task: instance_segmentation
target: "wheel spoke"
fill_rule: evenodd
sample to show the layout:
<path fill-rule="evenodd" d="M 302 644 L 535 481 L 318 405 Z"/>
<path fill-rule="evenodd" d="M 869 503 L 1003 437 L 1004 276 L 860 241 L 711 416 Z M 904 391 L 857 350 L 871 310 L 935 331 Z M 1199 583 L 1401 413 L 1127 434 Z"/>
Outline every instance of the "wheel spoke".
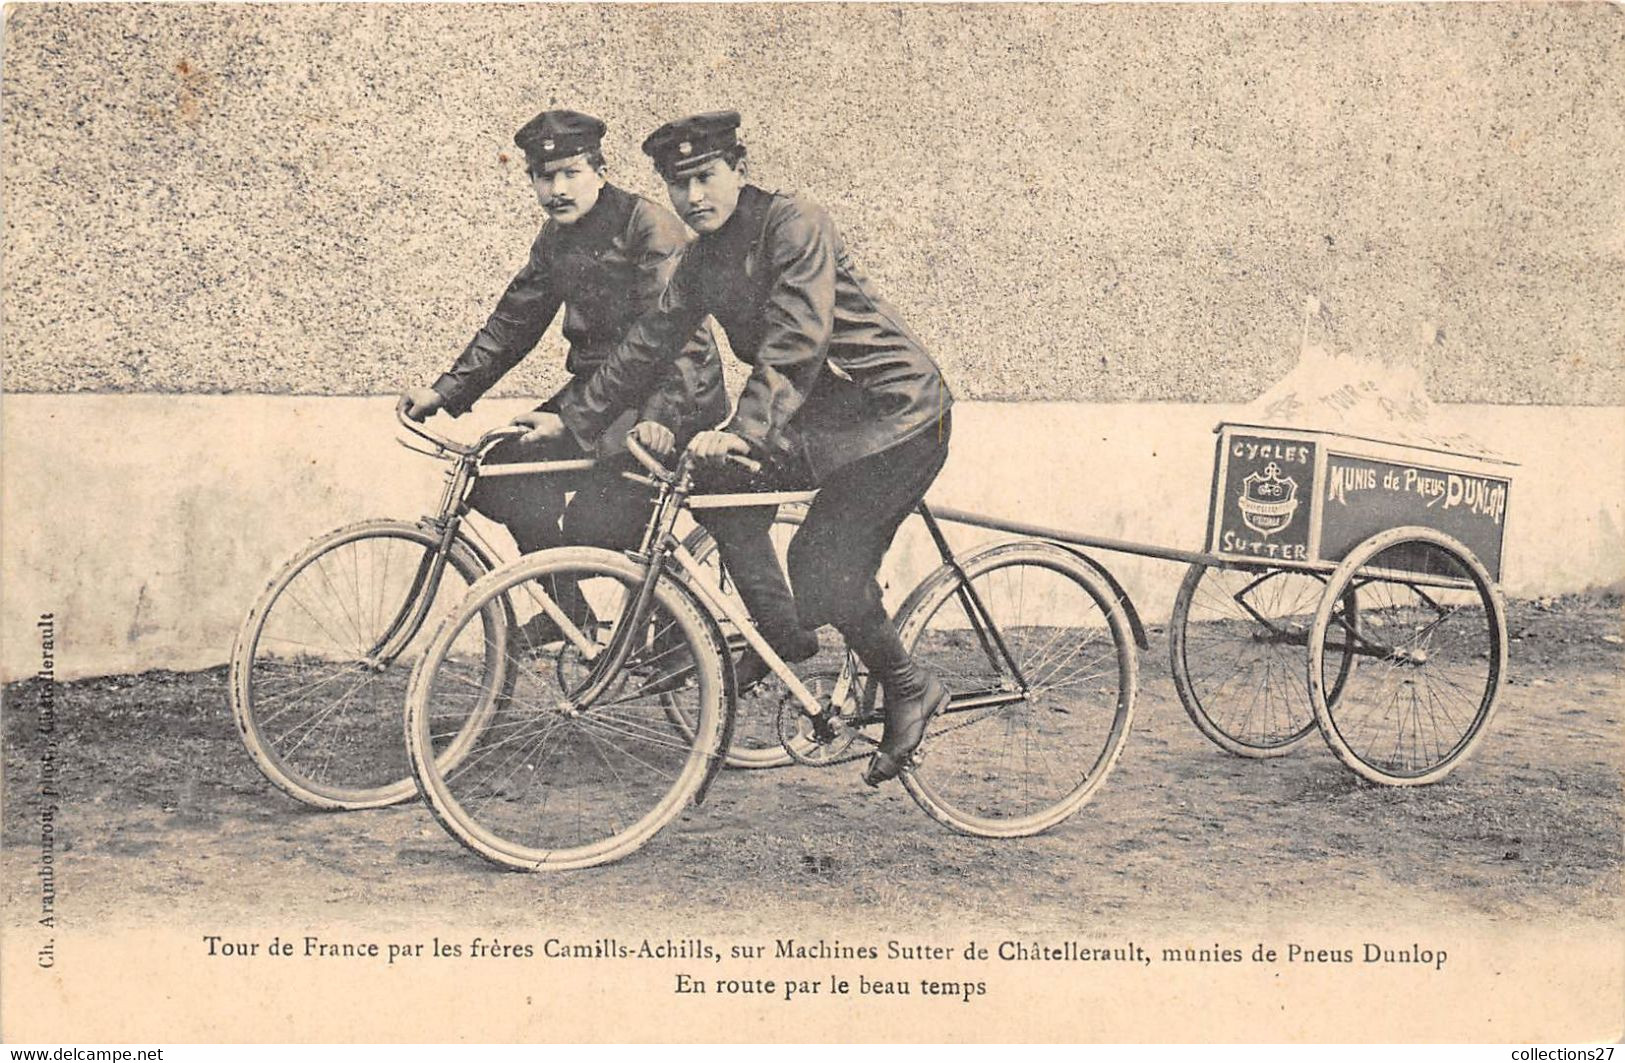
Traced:
<path fill-rule="evenodd" d="M 1380 656 L 1363 656 L 1344 684 L 1337 702 L 1316 704 L 1328 723 L 1328 742 L 1348 767 L 1373 781 L 1388 783 L 1431 782 L 1443 777 L 1466 757 L 1484 731 L 1499 682 L 1499 641 L 1505 638 L 1498 605 L 1480 568 L 1458 543 L 1433 531 L 1402 529 L 1377 536 L 1351 553 L 1332 581 L 1357 597 L 1350 624 L 1362 646 L 1386 647 Z M 1449 586 L 1413 582 L 1400 573 L 1411 569 L 1458 581 Z"/>
<path fill-rule="evenodd" d="M 435 615 L 426 610 L 418 628 L 397 631 L 397 667 L 376 670 L 362 665 L 362 657 L 381 641 L 387 626 L 412 615 L 417 574 L 439 547 L 439 539 L 411 525 L 379 522 L 322 537 L 287 564 L 255 606 L 238 642 L 240 657 L 234 661 L 233 709 L 257 766 L 271 781 L 301 800 L 324 807 L 364 808 L 404 799 L 413 791 L 400 730 L 412 648 L 424 645 Z M 460 539 L 454 539 L 440 586 L 449 602 L 479 574 L 478 563 Z M 498 675 L 484 676 L 465 716 L 474 721 L 494 703 Z M 501 619 L 495 608 L 475 621 L 490 632 Z M 489 653 L 472 670 L 477 677 L 502 655 Z"/>
<path fill-rule="evenodd" d="M 988 650 L 1002 641 L 1018 664 L 1029 695 L 1021 700 L 977 708 L 949 709 L 930 725 L 916 765 L 904 777 L 905 783 L 931 814 L 955 829 L 974 834 L 1010 836 L 1040 832 L 1072 814 L 1093 795 L 1127 733 L 1132 707 L 1132 650 L 1121 608 L 1110 591 L 1083 562 L 1060 548 L 1037 542 L 994 547 L 964 562 L 989 627 L 985 644 L 972 627 L 953 577 L 918 598 L 915 612 L 898 623 L 921 666 L 946 678 L 951 691 L 969 697 L 1011 689 L 999 653 Z"/>
<path fill-rule="evenodd" d="M 1176 601 L 1170 636 L 1170 654 L 1176 689 L 1189 716 L 1205 735 L 1226 751 L 1251 758 L 1286 754 L 1308 738 L 1316 723 L 1304 687 L 1302 657 L 1308 644 L 1306 636 L 1326 584 L 1318 575 L 1276 569 L 1264 572 L 1235 570 L 1197 564 L 1188 571 Z"/>
<path fill-rule="evenodd" d="M 719 754 L 723 712 L 718 650 L 705 636 L 701 617 L 673 585 L 658 584 L 647 622 L 632 630 L 635 650 L 593 703 L 578 706 L 571 695 L 605 659 L 588 660 L 567 640 L 537 659 L 516 660 L 504 706 L 475 733 L 451 730 L 457 712 L 438 712 L 437 703 L 446 694 L 464 698 L 470 680 L 453 667 L 447 651 L 456 633 L 440 634 L 421 667 L 408 707 L 411 754 L 428 800 L 455 837 L 485 858 L 516 868 L 589 866 L 626 854 L 680 810 L 704 777 L 708 758 L 696 752 Z M 598 617 L 617 617 L 623 623 L 640 578 L 623 556 L 591 548 L 559 548 L 529 556 L 504 571 L 504 578 L 488 587 L 488 600 L 537 594 L 540 586 L 573 588 Z M 675 671 L 689 673 L 681 689 L 664 689 Z M 472 618 L 482 601 L 460 605 L 460 615 Z M 615 635 L 598 624 L 595 639 Z"/>

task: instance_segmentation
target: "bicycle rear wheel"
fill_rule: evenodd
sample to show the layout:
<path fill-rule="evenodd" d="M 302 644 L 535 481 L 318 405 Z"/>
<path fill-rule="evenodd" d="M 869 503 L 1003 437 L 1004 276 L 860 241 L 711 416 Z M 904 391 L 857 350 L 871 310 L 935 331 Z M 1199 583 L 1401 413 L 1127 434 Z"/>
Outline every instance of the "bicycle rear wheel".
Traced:
<path fill-rule="evenodd" d="M 246 616 L 232 649 L 230 695 L 233 715 L 251 758 L 268 780 L 298 800 L 323 809 L 359 809 L 390 805 L 416 793 L 400 731 L 409 676 L 439 621 L 487 569 L 482 557 L 460 538 L 454 541 L 431 602 L 423 603 L 440 540 L 438 534 L 404 521 L 376 520 L 344 527 L 313 541 L 279 571 Z M 465 719 L 477 724 L 501 696 L 509 615 L 501 602 L 492 602 L 478 613 L 473 645 L 484 649 L 466 655 Z"/>
<path fill-rule="evenodd" d="M 1037 540 L 991 546 L 961 563 L 966 577 L 947 565 L 914 595 L 899 622 L 900 636 L 920 666 L 938 675 L 954 697 L 949 706 L 933 720 L 918 753 L 901 775 L 904 786 L 928 814 L 958 832 L 987 837 L 1017 837 L 1039 833 L 1070 817 L 1092 797 L 1117 761 L 1130 730 L 1137 683 L 1136 653 L 1128 617 L 1112 591 L 1090 567 L 1064 548 Z"/>
<path fill-rule="evenodd" d="M 436 633 L 412 680 L 407 700 L 407 740 L 414 776 L 436 818 L 464 845 L 497 865 L 526 870 L 583 868 L 618 859 L 640 847 L 696 796 L 724 750 L 726 721 L 721 645 L 712 624 L 681 586 L 664 580 L 656 587 L 648 618 L 636 633 L 625 665 L 595 703 L 578 707 L 572 700 L 592 676 L 593 658 L 615 638 L 625 607 L 642 583 L 644 569 L 621 554 L 595 548 L 573 547 L 535 553 L 482 579 Z M 510 597 L 521 611 L 560 581 L 575 586 L 595 619 L 580 628 L 592 643 L 586 651 L 566 638 L 539 656 L 514 657 L 511 693 L 480 727 L 471 728 L 465 718 L 466 671 L 457 652 L 489 603 Z M 671 724 L 674 703 L 692 727 L 686 734 Z M 467 744 L 455 758 L 446 754 L 449 743 Z"/>
<path fill-rule="evenodd" d="M 1338 759 L 1365 779 L 1388 785 L 1423 785 L 1441 780 L 1469 757 L 1492 718 L 1507 653 L 1505 607 L 1486 570 L 1465 546 L 1448 535 L 1423 527 L 1403 527 L 1377 534 L 1356 547 L 1334 571 L 1318 609 L 1311 635 L 1308 664 L 1312 702 L 1323 736 Z M 1361 662 L 1334 698 L 1321 680 L 1327 638 L 1346 638 Z M 1349 595 L 1358 600 L 1357 610 L 1344 611 L 1338 603 Z M 1344 628 L 1341 636 L 1327 634 L 1334 627 Z"/>
<path fill-rule="evenodd" d="M 1250 758 L 1276 758 L 1299 748 L 1317 728 L 1302 670 L 1303 654 L 1326 581 L 1320 574 L 1279 569 L 1241 569 L 1199 564 L 1192 564 L 1179 589 L 1170 624 L 1171 672 L 1182 704 L 1199 730 L 1224 751 Z M 1334 641 L 1327 656 L 1329 695 L 1334 700 L 1354 662 L 1339 624 L 1328 632 Z M 1354 608 L 1352 596 L 1343 605 Z"/>

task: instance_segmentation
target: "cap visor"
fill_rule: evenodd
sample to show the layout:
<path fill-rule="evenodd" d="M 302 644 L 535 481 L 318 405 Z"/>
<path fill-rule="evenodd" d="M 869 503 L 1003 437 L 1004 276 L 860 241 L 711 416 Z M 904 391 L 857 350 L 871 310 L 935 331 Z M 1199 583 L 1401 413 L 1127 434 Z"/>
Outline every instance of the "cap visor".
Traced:
<path fill-rule="evenodd" d="M 584 149 L 566 156 L 551 158 L 544 158 L 534 155 L 530 156 L 528 160 L 531 171 L 544 175 L 550 175 L 578 162 L 584 162 L 586 156 L 589 152 Z"/>
<path fill-rule="evenodd" d="M 661 168 L 662 174 L 667 177 L 682 177 L 689 176 L 702 170 L 725 153 L 721 150 L 718 150 L 666 161 Z"/>

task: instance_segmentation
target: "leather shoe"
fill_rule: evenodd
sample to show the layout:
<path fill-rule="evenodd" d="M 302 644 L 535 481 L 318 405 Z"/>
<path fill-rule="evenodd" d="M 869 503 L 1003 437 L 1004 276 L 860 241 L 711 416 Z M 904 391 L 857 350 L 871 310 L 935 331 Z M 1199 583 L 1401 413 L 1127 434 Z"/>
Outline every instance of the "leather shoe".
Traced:
<path fill-rule="evenodd" d="M 877 787 L 883 782 L 896 777 L 922 742 L 929 721 L 949 703 L 949 691 L 932 675 L 924 678 L 917 695 L 886 706 L 883 736 L 879 748 L 872 756 L 863 779 L 870 787 Z"/>
<path fill-rule="evenodd" d="M 557 623 L 544 612 L 539 612 L 514 630 L 511 639 L 512 649 L 516 656 L 523 660 L 531 660 L 540 657 L 544 652 L 544 647 L 562 641 L 564 636 Z"/>
<path fill-rule="evenodd" d="M 734 665 L 738 692 L 744 694 L 773 673 L 766 661 L 751 647 L 746 645 Z M 770 640 L 770 644 L 786 663 L 795 664 L 811 659 L 819 653 L 819 644 L 815 632 L 802 630 L 789 639 Z"/>
<path fill-rule="evenodd" d="M 734 665 L 738 692 L 742 694 L 750 690 L 772 673 L 767 663 L 754 649 L 747 647 Z"/>

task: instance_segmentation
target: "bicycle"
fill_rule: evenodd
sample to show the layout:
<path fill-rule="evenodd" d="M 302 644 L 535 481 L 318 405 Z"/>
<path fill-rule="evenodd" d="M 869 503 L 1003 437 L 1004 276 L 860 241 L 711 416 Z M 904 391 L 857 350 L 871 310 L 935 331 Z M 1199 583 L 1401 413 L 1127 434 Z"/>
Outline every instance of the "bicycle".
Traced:
<path fill-rule="evenodd" d="M 430 632 L 480 577 L 496 568 L 503 555 L 465 520 L 470 490 L 480 476 L 565 475 L 593 468 L 591 459 L 484 465 L 495 444 L 523 433 L 521 426 L 500 426 L 466 445 L 435 434 L 407 419 L 403 403 L 396 406 L 397 421 L 429 446 L 399 439 L 406 448 L 449 463 L 437 508 L 416 521 L 381 519 L 349 524 L 314 539 L 280 567 L 246 615 L 230 653 L 230 700 L 234 719 L 254 764 L 269 781 L 301 803 L 328 810 L 357 810 L 391 805 L 417 794 L 399 732 L 408 679 Z M 492 602 L 480 613 L 479 659 L 471 664 L 470 724 L 484 720 L 507 694 L 508 656 L 524 646 L 514 600 Z M 743 741 L 735 759 L 741 766 L 770 767 L 792 762 L 780 749 Z M 716 567 L 715 543 L 698 527 L 684 541 L 702 563 Z M 792 528 L 800 515 L 791 508 L 778 518 Z M 447 756 L 460 755 L 454 743 Z"/>
<path fill-rule="evenodd" d="M 845 763 L 875 745 L 876 693 L 850 655 L 824 691 L 814 692 L 766 643 L 740 604 L 727 598 L 673 530 L 693 491 L 693 459 L 685 452 L 670 470 L 632 442 L 632 451 L 658 488 L 642 547 L 630 555 L 581 546 L 539 552 L 485 575 L 440 626 L 414 671 L 407 698 L 406 735 L 413 774 L 433 814 L 460 843 L 497 865 L 525 870 L 583 868 L 618 859 L 638 849 L 691 803 L 700 804 L 728 754 L 738 697 L 723 620 L 766 661 L 786 692 L 777 718 L 784 753 L 810 767 Z M 906 647 L 954 692 L 901 776 L 903 786 L 928 814 L 955 831 L 982 837 L 1020 837 L 1047 830 L 1076 812 L 1094 795 L 1118 759 L 1130 728 L 1137 685 L 1136 643 L 1119 595 L 1084 558 L 1055 543 L 1024 539 L 987 546 L 962 559 L 955 555 L 928 505 L 918 508 L 944 563 L 908 596 L 895 617 Z M 550 657 L 516 667 L 510 692 L 495 712 L 478 717 L 469 703 L 468 662 L 483 651 L 472 625 L 521 585 L 529 588 L 566 636 Z M 593 622 L 580 624 L 538 588 L 560 575 L 572 580 L 592 603 Z M 755 504 L 778 504 L 788 499 L 764 495 Z"/>

